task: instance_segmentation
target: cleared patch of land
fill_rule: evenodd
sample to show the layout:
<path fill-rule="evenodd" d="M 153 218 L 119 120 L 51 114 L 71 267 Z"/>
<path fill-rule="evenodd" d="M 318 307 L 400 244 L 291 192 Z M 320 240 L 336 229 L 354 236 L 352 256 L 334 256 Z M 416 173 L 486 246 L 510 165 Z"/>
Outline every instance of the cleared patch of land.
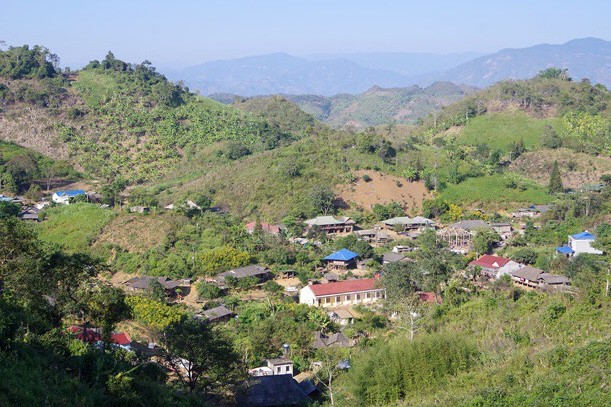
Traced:
<path fill-rule="evenodd" d="M 422 209 L 422 201 L 431 197 L 423 182 L 409 182 L 402 178 L 382 174 L 376 171 L 360 171 L 355 174 L 359 177 L 356 182 L 346 185 L 338 185 L 336 188 L 338 194 L 344 201 L 350 205 L 356 205 L 370 210 L 375 203 L 386 204 L 393 202 L 397 202 L 403 206 L 408 213 L 413 214 L 419 214 Z M 371 180 L 367 182 L 363 178 L 366 174 Z"/>
<path fill-rule="evenodd" d="M 116 218 L 105 227 L 96 241 L 94 247 L 101 247 L 106 244 L 110 244 L 118 246 L 124 250 L 131 253 L 143 253 L 151 248 L 162 244 L 166 236 L 172 230 L 172 222 L 168 215 L 157 216 L 151 215 L 130 214 L 120 216 Z"/>
<path fill-rule="evenodd" d="M 561 118 L 536 118 L 520 111 L 509 111 L 507 112 L 492 113 L 485 115 L 476 117 L 470 120 L 460 133 L 458 140 L 459 144 L 472 145 L 487 144 L 490 148 L 506 151 L 511 144 L 522 139 L 527 149 L 539 148 L 540 144 L 539 140 L 544 131 L 546 125 L 558 129 L 561 127 Z"/>
<path fill-rule="evenodd" d="M 542 185 L 548 185 L 551 171 L 554 161 L 558 161 L 564 187 L 571 188 L 578 188 L 584 184 L 600 182 L 600 176 L 606 173 L 611 173 L 611 158 L 599 156 L 596 157 L 591 155 L 576 152 L 572 150 L 563 148 L 555 150 L 546 149 L 525 153 L 512 163 L 510 167 L 511 171 L 527 176 Z"/>

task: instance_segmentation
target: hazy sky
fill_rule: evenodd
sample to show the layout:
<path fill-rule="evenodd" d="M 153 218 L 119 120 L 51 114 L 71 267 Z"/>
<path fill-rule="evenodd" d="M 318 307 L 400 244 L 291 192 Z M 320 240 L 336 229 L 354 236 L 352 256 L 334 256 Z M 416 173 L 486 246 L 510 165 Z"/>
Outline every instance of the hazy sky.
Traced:
<path fill-rule="evenodd" d="M 543 43 L 562 43 L 575 38 L 594 37 L 611 40 L 611 1 L 607 0 L 526 0 L 497 1 L 491 0 L 444 1 L 428 0 L 410 1 L 310 0 L 194 1 L 120 0 L 77 1 L 59 0 L 34 1 L 22 0 L 0 0 L 0 39 L 9 45 L 42 44 L 61 57 L 61 65 L 76 68 L 93 59 L 102 59 L 109 49 L 119 58 L 133 63 L 149 59 L 157 66 L 187 66 L 206 61 L 277 52 L 285 52 L 295 55 L 327 53 L 386 51 L 447 53 L 473 51 L 480 52 L 494 52 L 504 48 L 518 48 Z"/>

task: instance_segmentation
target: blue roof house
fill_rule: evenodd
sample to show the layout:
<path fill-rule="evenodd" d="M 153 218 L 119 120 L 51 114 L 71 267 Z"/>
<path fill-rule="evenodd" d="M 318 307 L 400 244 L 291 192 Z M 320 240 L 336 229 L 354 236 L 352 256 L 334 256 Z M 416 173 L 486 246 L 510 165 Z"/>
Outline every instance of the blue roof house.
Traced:
<path fill-rule="evenodd" d="M 580 233 L 568 236 L 568 245 L 562 246 L 556 248 L 557 253 L 564 255 L 568 257 L 576 256 L 583 253 L 596 254 L 604 254 L 601 250 L 592 247 L 592 243 L 595 243 L 596 238 L 593 234 L 587 231 L 585 231 Z"/>
<path fill-rule="evenodd" d="M 57 191 L 53 194 L 52 199 L 53 202 L 58 203 L 64 204 L 68 204 L 70 203 L 70 199 L 74 198 L 80 195 L 86 195 L 85 191 L 80 189 L 78 190 L 73 190 Z"/>
<path fill-rule="evenodd" d="M 327 268 L 332 269 L 344 269 L 353 268 L 356 264 L 356 259 L 360 256 L 356 253 L 344 248 L 329 255 L 322 259 L 324 261 L 327 263 Z"/>

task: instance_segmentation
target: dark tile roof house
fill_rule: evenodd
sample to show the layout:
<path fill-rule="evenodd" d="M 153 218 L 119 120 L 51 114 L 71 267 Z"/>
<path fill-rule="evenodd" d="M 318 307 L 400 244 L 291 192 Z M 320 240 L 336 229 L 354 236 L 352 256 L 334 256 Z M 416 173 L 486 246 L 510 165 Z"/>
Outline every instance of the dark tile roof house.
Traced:
<path fill-rule="evenodd" d="M 383 257 L 383 263 L 385 264 L 399 262 L 405 259 L 405 256 L 399 253 L 396 253 L 390 252 L 388 253 L 384 253 L 382 259 Z"/>
<path fill-rule="evenodd" d="M 222 273 L 216 276 L 215 280 L 220 283 L 224 283 L 227 276 L 231 276 L 239 279 L 249 277 L 257 277 L 261 281 L 267 280 L 270 276 L 270 270 L 264 267 L 256 265 L 252 265 L 240 268 L 239 268 Z"/>
<path fill-rule="evenodd" d="M 466 230 L 470 232 L 473 232 L 482 229 L 489 229 L 489 226 L 485 221 L 481 220 L 463 220 L 451 225 L 452 227 L 461 229 Z"/>
<path fill-rule="evenodd" d="M 269 375 L 249 378 L 245 385 L 244 391 L 238 397 L 238 405 L 248 407 L 298 406 L 304 405 L 311 401 L 302 388 L 291 375 Z"/>
<path fill-rule="evenodd" d="M 172 280 L 166 277 L 141 276 L 139 277 L 135 277 L 125 282 L 125 285 L 135 290 L 144 290 L 149 289 L 151 283 L 156 280 L 167 290 L 173 290 L 182 284 L 178 281 Z"/>
<path fill-rule="evenodd" d="M 223 305 L 203 311 L 203 315 L 207 320 L 212 322 L 230 318 L 235 314 Z"/>
<path fill-rule="evenodd" d="M 352 346 L 352 341 L 346 337 L 343 333 L 339 332 L 328 335 L 323 334 L 319 332 L 315 332 L 313 345 L 314 349 L 318 349 L 330 347 L 348 347 Z"/>
<path fill-rule="evenodd" d="M 531 266 L 526 266 L 510 273 L 514 280 L 519 283 L 527 286 L 535 288 L 549 286 L 562 286 L 570 284 L 570 280 L 565 276 L 546 273 L 542 270 Z"/>
<path fill-rule="evenodd" d="M 279 235 L 281 231 L 281 227 L 277 225 L 274 225 L 263 222 L 259 222 L 259 226 L 260 226 L 262 231 L 265 232 L 275 235 Z M 245 225 L 246 230 L 250 234 L 254 233 L 257 227 L 257 222 L 250 222 Z"/>

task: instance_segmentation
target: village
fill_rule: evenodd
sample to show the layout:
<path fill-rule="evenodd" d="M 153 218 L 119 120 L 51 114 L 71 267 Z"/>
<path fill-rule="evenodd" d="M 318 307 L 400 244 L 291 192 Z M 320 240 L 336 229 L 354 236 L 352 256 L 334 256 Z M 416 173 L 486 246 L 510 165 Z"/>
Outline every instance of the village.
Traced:
<path fill-rule="evenodd" d="M 272 224 L 257 220 L 246 223 L 243 227 L 246 233 L 280 239 L 302 248 L 313 247 L 329 251 L 329 242 L 349 237 L 373 249 L 366 254 L 344 248 L 322 253 L 314 274 L 305 280 L 297 278 L 295 269 L 271 269 L 263 264 L 251 264 L 230 269 L 212 276 L 178 279 L 161 276 L 131 275 L 120 274 L 120 279 L 113 278 L 112 283 L 129 294 L 148 295 L 160 289 L 167 304 L 182 304 L 196 317 L 210 324 L 221 324 L 240 319 L 240 314 L 222 299 L 229 293 L 236 293 L 245 301 L 265 301 L 273 292 L 288 301 L 322 309 L 335 328 L 311 331 L 310 346 L 313 350 L 333 348 L 350 349 L 362 338 L 349 330 L 364 312 L 383 315 L 390 320 L 399 323 L 400 315 L 389 311 L 385 275 L 388 265 L 417 264 L 415 255 L 420 249 L 419 238 L 424 235 L 433 236 L 439 247 L 467 260 L 466 265 L 457 275 L 472 282 L 477 289 L 486 290 L 503 279 L 520 289 L 552 293 L 557 292 L 574 293 L 569 277 L 551 273 L 527 263 L 494 254 L 513 240 L 524 235 L 527 228 L 537 227 L 538 221 L 553 206 L 534 204 L 523 208 L 517 208 L 500 219 L 488 222 L 484 213 L 478 212 L 479 218 L 443 223 L 420 216 L 397 216 L 379 221 L 368 228 L 363 228 L 354 220 L 346 216 L 323 215 L 302 221 L 302 235 L 290 235 L 284 224 Z M 248 369 L 251 384 L 246 395 L 247 404 L 259 406 L 298 403 L 314 399 L 325 391 L 316 375 L 320 365 L 315 362 L 306 369 L 295 367 L 291 357 L 293 349 L 285 343 L 277 354 L 270 354 L 265 365 Z M 1 201 L 24 206 L 18 216 L 24 221 L 44 221 L 40 215 L 48 206 L 71 205 L 78 201 L 99 202 L 99 194 L 82 190 L 55 191 L 50 199 L 25 206 L 23 199 L 0 196 Z M 583 254 L 601 255 L 602 251 L 593 247 L 597 235 L 586 230 L 566 236 L 566 243 L 555 248 L 555 256 L 571 260 Z M 156 358 L 155 339 L 140 335 L 133 341 L 129 331 L 114 331 L 111 336 L 111 343 L 130 352 L 137 351 Z M 414 285 L 414 296 L 419 304 L 414 310 L 443 304 L 442 283 L 437 290 L 425 291 Z M 94 344 L 102 342 L 101 328 L 73 326 L 67 329 L 80 340 Z M 200 298 L 199 285 L 213 286 L 220 293 L 215 300 Z M 127 211 L 138 216 L 149 216 L 150 208 L 146 206 L 126 206 Z M 477 252 L 474 242 L 482 235 L 490 236 L 486 252 Z M 168 205 L 162 210 L 171 211 L 178 207 L 201 210 L 192 200 L 180 205 Z M 350 365 L 348 359 L 341 361 L 343 369 L 349 369 Z M 108 205 L 99 205 L 109 210 Z"/>

